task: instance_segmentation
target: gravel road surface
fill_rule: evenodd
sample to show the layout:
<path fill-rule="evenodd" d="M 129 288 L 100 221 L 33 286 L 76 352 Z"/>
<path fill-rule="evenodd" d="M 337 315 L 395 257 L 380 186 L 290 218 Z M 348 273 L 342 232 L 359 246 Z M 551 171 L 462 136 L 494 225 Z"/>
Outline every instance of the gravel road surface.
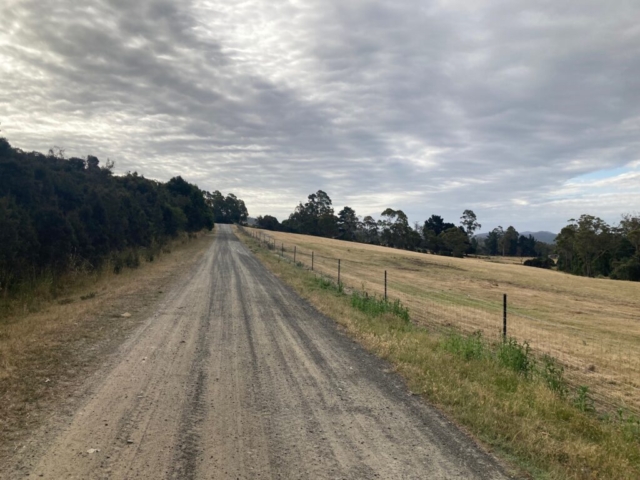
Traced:
<path fill-rule="evenodd" d="M 152 315 L 122 347 L 116 363 L 100 380 L 83 405 L 47 445 L 26 478 L 69 479 L 299 479 L 498 479 L 507 477 L 495 461 L 432 408 L 410 393 L 386 363 L 367 353 L 279 281 L 241 244 L 228 226 L 218 225 L 216 239 L 200 264 L 168 294 Z"/>

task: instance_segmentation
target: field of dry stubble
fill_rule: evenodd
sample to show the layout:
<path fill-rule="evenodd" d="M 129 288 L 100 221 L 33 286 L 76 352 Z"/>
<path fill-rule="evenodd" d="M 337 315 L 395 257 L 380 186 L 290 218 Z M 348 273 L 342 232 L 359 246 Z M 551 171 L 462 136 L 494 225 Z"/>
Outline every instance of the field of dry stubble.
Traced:
<path fill-rule="evenodd" d="M 292 257 L 295 245 L 296 261 L 310 269 L 312 252 L 315 271 L 337 279 L 338 262 L 340 258 L 340 280 L 347 288 L 362 289 L 371 294 L 383 295 L 384 291 L 384 270 L 388 276 L 388 294 L 390 299 L 399 299 L 408 307 L 413 321 L 432 329 L 453 326 L 469 333 L 480 331 L 487 339 L 499 339 L 502 331 L 503 295 L 508 294 L 508 333 L 520 342 L 528 342 L 535 353 L 553 355 L 565 365 L 567 378 L 573 385 L 587 385 L 595 399 L 604 406 L 614 409 L 620 406 L 636 412 L 640 411 L 640 283 L 580 277 L 549 270 L 526 267 L 517 262 L 504 262 L 493 259 L 455 258 L 398 250 L 383 247 L 287 233 L 253 230 L 248 231 L 268 235 L 275 241 L 274 253 Z"/>

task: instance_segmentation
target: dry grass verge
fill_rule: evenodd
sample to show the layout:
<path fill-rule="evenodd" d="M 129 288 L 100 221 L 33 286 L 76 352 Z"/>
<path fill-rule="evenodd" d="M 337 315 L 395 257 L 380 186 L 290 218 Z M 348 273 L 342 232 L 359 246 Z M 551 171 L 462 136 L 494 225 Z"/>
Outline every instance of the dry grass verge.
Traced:
<path fill-rule="evenodd" d="M 316 270 L 335 278 L 337 271 L 336 259 L 341 258 L 341 280 L 347 286 L 382 294 L 384 271 L 388 271 L 390 299 L 398 298 L 409 308 L 413 322 L 431 329 L 440 326 L 454 326 L 470 334 L 480 329 L 485 337 L 497 339 L 502 329 L 502 294 L 508 294 L 509 316 L 509 333 L 521 342 L 527 341 L 536 354 L 548 354 L 558 359 L 566 368 L 566 375 L 574 386 L 586 385 L 601 409 L 615 413 L 619 406 L 640 416 L 640 283 L 573 276 L 565 273 L 523 266 L 518 263 L 497 263 L 495 259 L 453 258 L 310 236 L 248 229 L 252 232 L 261 232 L 273 238 L 279 251 L 284 243 L 285 255 L 290 256 L 297 245 L 297 259 L 309 267 L 313 250 Z"/>
<path fill-rule="evenodd" d="M 22 441 L 50 415 L 60 413 L 66 401 L 86 379 L 144 318 L 177 278 L 195 264 L 211 243 L 213 234 L 201 234 L 193 238 L 182 237 L 164 248 L 164 253 L 150 262 L 142 262 L 139 268 L 122 270 L 120 274 L 106 271 L 78 277 L 64 289 L 62 296 L 52 299 L 30 297 L 26 308 L 16 308 L 15 303 L 4 309 L 14 313 L 0 317 L 0 464 L 20 447 Z"/>
<path fill-rule="evenodd" d="M 368 312 L 339 289 L 317 279 L 308 271 L 281 260 L 274 254 L 261 248 L 250 238 L 240 235 L 266 266 L 323 313 L 334 319 L 365 347 L 391 362 L 408 383 L 411 390 L 422 395 L 483 442 L 514 462 L 535 478 L 554 479 L 640 479 L 640 427 L 634 419 L 600 418 L 590 410 L 587 397 L 581 406 L 579 397 L 562 395 L 543 375 L 529 374 L 509 366 L 511 360 L 502 358 L 501 345 L 488 342 L 476 343 L 473 336 L 461 334 L 444 335 L 404 320 L 390 312 Z"/>

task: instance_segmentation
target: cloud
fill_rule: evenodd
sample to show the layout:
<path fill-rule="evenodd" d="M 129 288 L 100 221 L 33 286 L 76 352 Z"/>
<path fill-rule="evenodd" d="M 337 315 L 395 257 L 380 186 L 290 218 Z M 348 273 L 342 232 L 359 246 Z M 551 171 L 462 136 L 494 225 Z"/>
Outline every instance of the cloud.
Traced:
<path fill-rule="evenodd" d="M 434 212 L 455 222 L 464 208 L 474 209 L 485 227 L 511 223 L 522 229 L 559 229 L 568 218 L 589 212 L 615 220 L 621 212 L 640 209 L 635 175 L 615 180 L 617 192 L 571 181 L 590 172 L 637 165 L 640 154 L 640 29 L 637 25 L 640 7 L 630 2 L 614 6 L 596 1 L 551 2 L 457 1 L 249 1 L 195 0 L 182 2 L 101 0 L 94 2 L 6 0 L 0 20 L 0 117 L 3 133 L 15 147 L 44 150 L 57 144 L 73 155 L 93 154 L 115 160 L 118 171 L 134 170 L 161 180 L 179 174 L 209 190 L 232 191 L 246 200 L 251 214 L 273 213 L 282 218 L 310 193 L 320 188 L 328 192 L 338 207 L 349 203 L 360 215 L 377 214 L 388 206 L 405 210 L 412 220 L 423 220 Z"/>

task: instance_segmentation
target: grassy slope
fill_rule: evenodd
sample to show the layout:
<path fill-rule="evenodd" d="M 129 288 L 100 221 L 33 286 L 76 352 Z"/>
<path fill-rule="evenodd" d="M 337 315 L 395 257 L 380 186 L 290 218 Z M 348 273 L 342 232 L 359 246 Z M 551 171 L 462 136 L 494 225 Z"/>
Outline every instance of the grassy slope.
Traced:
<path fill-rule="evenodd" d="M 481 330 L 486 337 L 496 338 L 502 327 L 502 293 L 509 294 L 509 332 L 520 341 L 527 340 L 536 352 L 550 354 L 569 366 L 567 374 L 575 385 L 587 384 L 599 401 L 640 412 L 640 283 L 578 277 L 558 272 L 527 267 L 513 263 L 471 258 L 457 259 L 322 238 L 277 232 L 265 232 L 275 238 L 278 249 L 283 242 L 290 255 L 293 244 L 297 245 L 298 259 L 309 265 L 309 252 L 315 251 L 315 269 L 336 277 L 336 262 L 322 257 L 342 258 L 341 277 L 345 285 L 380 294 L 383 290 L 383 271 L 388 270 L 390 298 L 399 298 L 409 307 L 414 322 L 429 327 L 452 324 L 469 332 Z"/>
<path fill-rule="evenodd" d="M 307 271 L 280 260 L 271 253 L 259 248 L 252 239 L 240 235 L 266 266 L 322 312 L 334 319 L 367 348 L 390 361 L 406 380 L 412 391 L 421 394 L 481 440 L 538 478 L 603 479 L 640 479 L 640 429 L 633 423 L 605 421 L 576 407 L 572 398 L 563 398 L 551 390 L 539 375 L 526 376 L 498 361 L 497 346 L 483 343 L 479 353 L 473 349 L 470 355 L 465 347 L 470 339 L 463 336 L 443 336 L 389 314 L 371 315 L 354 308 L 350 297 L 320 282 Z"/>

